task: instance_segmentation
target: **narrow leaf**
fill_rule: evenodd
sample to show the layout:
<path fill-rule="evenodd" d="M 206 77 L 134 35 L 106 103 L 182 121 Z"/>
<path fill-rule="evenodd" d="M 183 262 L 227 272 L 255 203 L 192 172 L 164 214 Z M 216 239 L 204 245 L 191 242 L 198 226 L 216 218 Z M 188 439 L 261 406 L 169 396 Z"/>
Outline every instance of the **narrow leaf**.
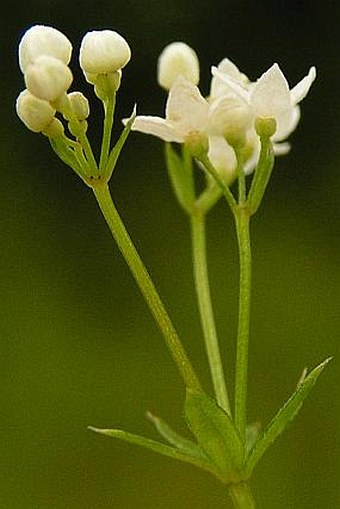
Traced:
<path fill-rule="evenodd" d="M 208 471 L 214 475 L 218 476 L 216 469 L 209 461 L 188 455 L 178 449 L 144 437 L 118 429 L 101 429 L 89 426 L 88 429 L 97 433 L 107 436 L 120 439 L 127 442 L 143 447 L 168 457 L 188 463 Z"/>
<path fill-rule="evenodd" d="M 147 416 L 150 420 L 155 426 L 160 435 L 167 440 L 170 444 L 174 446 L 185 454 L 193 456 L 208 461 L 208 459 L 200 448 L 192 441 L 182 437 L 169 426 L 165 421 L 160 418 L 155 416 L 148 412 Z"/>
<path fill-rule="evenodd" d="M 212 400 L 204 394 L 187 390 L 187 394 L 185 408 L 185 414 L 189 427 L 196 438 L 200 447 L 211 461 L 215 464 L 226 482 L 231 482 L 238 479 L 238 474 L 243 465 L 244 459 L 244 447 L 237 431 L 229 416 Z"/>
<path fill-rule="evenodd" d="M 111 177 L 113 171 L 116 165 L 118 158 L 123 147 L 129 135 L 134 121 L 136 117 L 136 106 L 135 106 L 132 113 L 130 117 L 125 124 L 124 130 L 122 132 L 116 144 L 112 149 L 110 154 L 104 171 L 102 177 L 104 181 L 108 181 Z"/>
<path fill-rule="evenodd" d="M 295 391 L 269 424 L 261 437 L 257 442 L 251 452 L 247 462 L 246 469 L 247 474 L 250 475 L 259 460 L 268 448 L 284 430 L 295 417 L 299 411 L 305 399 L 315 384 L 319 376 L 332 358 L 329 358 L 312 370 L 306 377 L 301 379 Z"/>
<path fill-rule="evenodd" d="M 185 157 L 184 153 L 182 159 L 172 147 L 170 143 L 165 143 L 165 152 L 168 174 L 174 191 L 179 203 L 186 212 L 190 213 L 194 203 L 195 199 L 193 172 L 192 161 L 191 157 Z"/>
<path fill-rule="evenodd" d="M 274 164 L 274 154 L 272 144 L 270 138 L 261 138 L 261 149 L 258 163 L 252 182 L 248 197 L 247 202 L 253 214 L 256 212 L 260 205 L 269 181 Z"/>

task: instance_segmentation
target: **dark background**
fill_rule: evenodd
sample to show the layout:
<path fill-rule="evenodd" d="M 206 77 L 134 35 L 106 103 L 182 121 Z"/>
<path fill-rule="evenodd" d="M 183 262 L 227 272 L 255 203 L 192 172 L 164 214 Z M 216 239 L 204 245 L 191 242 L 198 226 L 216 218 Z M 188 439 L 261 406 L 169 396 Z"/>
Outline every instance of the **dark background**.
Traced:
<path fill-rule="evenodd" d="M 82 35 L 89 29 L 111 28 L 121 33 L 131 45 L 133 57 L 125 71 L 117 108 L 117 119 L 128 116 L 136 101 L 140 113 L 162 114 L 165 97 L 156 82 L 156 60 L 162 48 L 171 41 L 183 40 L 195 48 L 201 61 L 201 91 L 207 94 L 211 67 L 227 55 L 254 80 L 277 60 L 292 86 L 315 64 L 319 75 L 302 107 L 302 120 L 292 138 L 292 152 L 278 161 L 262 208 L 254 221 L 254 289 L 250 367 L 249 420 L 267 422 L 291 392 L 304 366 L 312 367 L 330 355 L 335 356 L 295 422 L 264 457 L 253 477 L 253 487 L 260 509 L 333 509 L 340 506 L 339 479 L 339 356 L 340 74 L 340 6 L 339 2 L 227 1 L 33 1 L 5 3 L 0 23 L 1 91 L 0 149 L 1 153 L 0 219 L 1 250 L 0 277 L 1 314 L 0 369 L 0 507 L 13 509 L 206 508 L 230 507 L 225 487 L 204 472 L 123 443 L 90 433 L 85 426 L 119 427 L 155 438 L 155 432 L 144 416 L 147 409 L 168 419 L 179 431 L 184 429 L 182 415 L 183 387 L 161 338 L 106 228 L 89 189 L 51 153 L 47 139 L 26 130 L 14 113 L 15 98 L 24 86 L 17 64 L 17 44 L 24 31 L 33 23 L 52 25 L 64 32 L 75 46 L 71 65 L 75 75 L 74 89 L 81 89 L 92 100 L 90 135 L 95 145 L 100 137 L 101 108 L 77 69 L 77 53 Z M 119 163 L 111 185 L 115 201 L 167 305 L 206 386 L 210 387 L 193 289 L 188 221 L 176 204 L 164 168 L 160 141 L 133 133 Z M 232 365 L 237 304 L 237 263 L 234 232 L 226 206 L 221 202 L 209 216 L 210 268 L 219 333 L 223 339 L 223 353 Z M 122 129 L 117 121 L 116 134 Z"/>

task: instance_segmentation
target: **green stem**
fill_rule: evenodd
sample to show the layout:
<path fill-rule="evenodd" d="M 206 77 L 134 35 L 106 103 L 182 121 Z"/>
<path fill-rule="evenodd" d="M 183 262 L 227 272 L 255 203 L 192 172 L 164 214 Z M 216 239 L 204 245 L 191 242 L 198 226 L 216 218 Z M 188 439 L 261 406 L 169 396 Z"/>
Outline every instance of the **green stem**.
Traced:
<path fill-rule="evenodd" d="M 249 485 L 245 483 L 238 484 L 230 485 L 228 487 L 230 495 L 233 501 L 235 508 L 240 509 L 255 509 L 255 502 L 250 489 Z"/>
<path fill-rule="evenodd" d="M 200 161 L 208 172 L 219 186 L 229 205 L 232 211 L 235 212 L 237 204 L 234 197 L 227 184 L 224 182 L 219 173 L 212 164 L 207 156 L 201 156 Z"/>
<path fill-rule="evenodd" d="M 205 343 L 211 374 L 217 402 L 230 416 L 231 413 L 230 406 L 218 342 L 211 299 L 208 273 L 206 251 L 205 217 L 203 213 L 191 214 L 191 222 L 192 244 L 194 274 L 195 284 L 201 321 L 204 335 Z"/>
<path fill-rule="evenodd" d="M 118 246 L 130 269 L 132 274 L 154 317 L 163 335 L 169 350 L 187 387 L 197 391 L 201 391 L 200 383 L 185 350 L 169 317 L 157 291 L 136 249 L 133 244 L 117 211 L 112 200 L 107 184 L 99 184 L 93 188 L 93 191 L 104 217 Z"/>
<path fill-rule="evenodd" d="M 105 112 L 104 120 L 103 135 L 101 148 L 100 161 L 99 167 L 102 172 L 105 168 L 110 150 L 111 138 L 113 123 L 115 104 L 116 95 L 111 96 L 104 102 L 104 114 Z"/>
<path fill-rule="evenodd" d="M 245 441 L 247 420 L 246 410 L 247 388 L 248 353 L 250 315 L 251 287 L 251 248 L 249 230 L 250 211 L 245 207 L 240 206 L 235 213 L 235 218 L 239 251 L 240 274 L 239 291 L 239 306 L 238 323 L 237 344 L 236 363 L 235 386 L 235 423 L 243 440 Z"/>

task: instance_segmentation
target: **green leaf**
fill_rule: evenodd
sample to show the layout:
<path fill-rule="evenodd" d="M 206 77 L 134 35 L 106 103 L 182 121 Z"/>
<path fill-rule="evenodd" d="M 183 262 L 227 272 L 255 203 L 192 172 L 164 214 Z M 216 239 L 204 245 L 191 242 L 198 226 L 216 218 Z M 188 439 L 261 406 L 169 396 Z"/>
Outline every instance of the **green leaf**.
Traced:
<path fill-rule="evenodd" d="M 144 437 L 118 429 L 101 429 L 89 426 L 88 429 L 97 433 L 107 436 L 120 439 L 127 442 L 143 447 L 168 457 L 188 463 L 208 471 L 218 477 L 219 474 L 214 465 L 210 463 L 208 459 L 204 459 L 189 455 L 178 449 Z"/>
<path fill-rule="evenodd" d="M 168 172 L 171 183 L 178 201 L 182 207 L 187 213 L 191 212 L 195 199 L 195 195 L 193 174 L 192 159 L 190 155 L 184 153 L 182 158 L 178 155 L 171 145 L 170 143 L 165 143 L 165 153 Z"/>
<path fill-rule="evenodd" d="M 284 430 L 296 416 L 306 398 L 316 382 L 319 376 L 332 358 L 329 358 L 315 368 L 306 376 L 302 376 L 295 391 L 269 424 L 261 437 L 256 443 L 251 452 L 246 465 L 246 470 L 247 476 L 250 476 L 256 464 L 268 448 Z"/>
<path fill-rule="evenodd" d="M 190 429 L 197 440 L 198 444 L 205 454 L 218 469 L 224 482 L 233 482 L 239 480 L 239 473 L 243 466 L 245 453 L 243 444 L 239 435 L 233 423 L 228 415 L 211 399 L 203 393 L 195 392 L 191 390 L 187 390 L 187 394 L 185 406 L 185 415 Z"/>
<path fill-rule="evenodd" d="M 275 159 L 272 144 L 270 138 L 261 137 L 261 149 L 258 163 L 252 182 L 247 201 L 253 215 L 256 212 L 260 205 L 269 181 L 274 164 Z"/>
<path fill-rule="evenodd" d="M 165 421 L 160 418 L 155 416 L 148 412 L 147 416 L 149 419 L 155 426 L 160 435 L 167 440 L 170 444 L 174 446 L 185 454 L 193 456 L 208 461 L 208 459 L 201 449 L 192 441 L 182 437 L 169 426 Z"/>

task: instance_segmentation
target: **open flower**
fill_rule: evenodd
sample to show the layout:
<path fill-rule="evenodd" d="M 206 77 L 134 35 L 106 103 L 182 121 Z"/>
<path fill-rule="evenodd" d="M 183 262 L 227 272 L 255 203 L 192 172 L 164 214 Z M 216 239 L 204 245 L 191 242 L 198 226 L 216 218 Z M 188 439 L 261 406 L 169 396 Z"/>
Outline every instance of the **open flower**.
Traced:
<path fill-rule="evenodd" d="M 217 126 L 216 116 L 218 116 L 217 107 L 211 113 L 211 106 L 207 100 L 203 98 L 198 88 L 184 77 L 179 77 L 171 88 L 169 94 L 166 106 L 165 118 L 154 116 L 137 116 L 132 126 L 132 130 L 156 136 L 167 142 L 187 143 L 196 149 L 208 149 L 208 156 L 215 167 L 227 181 L 231 180 L 236 167 L 236 157 L 233 149 L 226 141 L 222 133 L 223 129 Z"/>
<path fill-rule="evenodd" d="M 262 75 L 257 82 L 253 83 L 247 82 L 240 79 L 241 74 L 237 75 L 235 68 L 229 67 L 229 69 L 212 67 L 213 76 L 219 79 L 221 83 L 218 86 L 215 82 L 215 89 L 219 86 L 225 93 L 234 94 L 242 101 L 247 104 L 254 119 L 257 118 L 272 118 L 276 120 L 277 124 L 277 130 L 272 141 L 280 141 L 284 139 L 294 130 L 299 119 L 298 103 L 306 96 L 316 76 L 316 72 L 315 67 L 311 67 L 308 74 L 291 90 L 278 64 L 274 64 L 271 68 Z"/>
<path fill-rule="evenodd" d="M 198 88 L 189 81 L 180 76 L 170 90 L 166 106 L 166 113 L 164 118 L 153 116 L 137 116 L 132 127 L 133 130 L 156 136 L 167 142 L 185 143 L 192 134 L 205 133 L 208 127 L 209 115 L 209 104 L 202 96 Z"/>

